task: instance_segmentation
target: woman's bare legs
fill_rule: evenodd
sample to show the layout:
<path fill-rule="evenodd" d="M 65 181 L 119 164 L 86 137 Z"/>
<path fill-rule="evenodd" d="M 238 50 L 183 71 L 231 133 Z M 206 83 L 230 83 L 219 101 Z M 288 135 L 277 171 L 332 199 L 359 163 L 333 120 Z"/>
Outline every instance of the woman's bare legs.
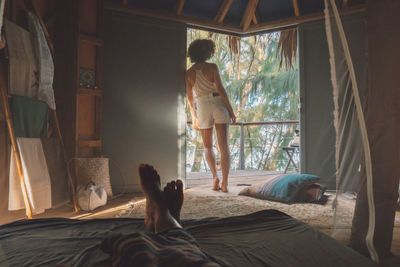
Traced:
<path fill-rule="evenodd" d="M 228 192 L 228 178 L 230 167 L 230 155 L 228 143 L 228 125 L 226 124 L 215 124 L 216 130 L 219 149 L 221 156 L 221 161 L 222 179 L 221 190 L 224 192 Z"/>
<path fill-rule="evenodd" d="M 213 132 L 213 128 L 209 128 L 211 129 L 201 129 L 200 131 L 201 133 L 204 146 L 204 153 L 205 151 L 206 160 L 211 171 L 213 176 L 213 185 L 212 189 L 215 190 L 220 190 L 219 181 L 216 169 L 216 162 L 215 157 L 212 146 L 213 146 L 213 137 L 212 139 Z"/>

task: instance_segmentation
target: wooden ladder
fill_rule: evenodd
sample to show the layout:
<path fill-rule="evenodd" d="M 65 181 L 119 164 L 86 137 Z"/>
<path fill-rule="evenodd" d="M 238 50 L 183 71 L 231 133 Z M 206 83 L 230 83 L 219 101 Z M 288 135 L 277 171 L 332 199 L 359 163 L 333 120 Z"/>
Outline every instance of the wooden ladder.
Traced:
<path fill-rule="evenodd" d="M 32 217 L 32 204 L 29 200 L 23 171 L 21 157 L 18 145 L 16 139 L 13 126 L 10 109 L 9 102 L 8 103 L 9 96 L 7 92 L 7 88 L 6 81 L 4 74 L 4 69 L 2 64 L 0 61 L 0 86 L 1 96 L 5 114 L 7 126 L 11 141 L 13 156 L 15 161 L 20 182 L 23 195 L 24 202 L 26 210 L 27 216 L 30 220 Z M 56 132 L 61 144 L 63 154 L 66 161 L 67 157 L 61 132 L 57 115 L 56 110 L 50 109 L 51 114 L 53 118 L 54 126 Z M 38 18 L 43 30 L 45 34 L 46 40 L 50 49 L 52 55 L 54 58 L 54 49 L 52 44 L 46 27 L 36 7 L 35 1 L 32 1 L 34 9 L 35 14 Z M 72 199 L 75 212 L 79 211 L 76 195 L 76 191 L 75 184 L 72 177 L 68 166 L 66 166 L 67 173 L 69 181 L 71 188 Z"/>

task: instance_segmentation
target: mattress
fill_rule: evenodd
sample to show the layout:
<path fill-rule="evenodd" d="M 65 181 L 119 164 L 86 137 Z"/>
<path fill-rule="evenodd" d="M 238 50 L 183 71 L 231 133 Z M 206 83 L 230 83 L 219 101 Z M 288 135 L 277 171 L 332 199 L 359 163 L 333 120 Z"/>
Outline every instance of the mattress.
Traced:
<path fill-rule="evenodd" d="M 247 215 L 224 218 L 208 218 L 197 220 L 187 220 L 182 223 L 185 229 L 195 237 L 203 251 L 223 265 L 230 266 L 336 266 L 376 266 L 372 261 L 312 227 L 285 214 L 276 210 L 265 210 Z M 123 218 L 79 220 L 60 218 L 23 220 L 0 226 L 0 266 L 53 266 L 57 264 L 69 264 L 73 266 L 87 266 L 105 259 L 109 256 L 100 250 L 100 244 L 105 237 L 121 233 L 128 234 L 145 230 L 142 219 Z"/>

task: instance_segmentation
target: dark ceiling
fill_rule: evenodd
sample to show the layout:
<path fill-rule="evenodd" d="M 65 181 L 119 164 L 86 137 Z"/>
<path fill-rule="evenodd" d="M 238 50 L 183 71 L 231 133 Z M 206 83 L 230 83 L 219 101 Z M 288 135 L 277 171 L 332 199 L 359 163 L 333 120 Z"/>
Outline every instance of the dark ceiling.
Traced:
<path fill-rule="evenodd" d="M 106 2 L 106 8 L 122 10 L 124 8 L 129 12 L 147 16 L 158 17 L 173 20 L 186 22 L 191 25 L 235 33 L 242 35 L 248 33 L 252 33 L 254 29 L 263 30 L 264 25 L 271 25 L 284 26 L 284 22 L 287 21 L 289 26 L 291 19 L 294 21 L 321 16 L 324 8 L 324 0 L 110 0 Z M 363 7 L 365 0 L 335 0 L 339 10 L 358 10 Z M 228 5 L 226 13 L 221 22 L 217 22 L 217 13 L 223 9 L 224 4 Z M 251 18 L 250 23 L 247 27 L 243 25 L 246 12 L 251 12 Z M 248 6 L 251 1 L 256 5 L 254 9 L 248 10 Z M 295 10 L 296 5 L 299 12 L 296 17 Z"/>

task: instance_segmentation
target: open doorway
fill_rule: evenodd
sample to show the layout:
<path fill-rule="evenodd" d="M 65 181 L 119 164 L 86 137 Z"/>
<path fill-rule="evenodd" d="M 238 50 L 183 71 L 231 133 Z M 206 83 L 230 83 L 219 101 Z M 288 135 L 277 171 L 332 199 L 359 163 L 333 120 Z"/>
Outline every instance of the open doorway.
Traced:
<path fill-rule="evenodd" d="M 265 175 L 286 172 L 298 172 L 300 164 L 300 147 L 297 141 L 300 129 L 299 86 L 299 75 L 297 49 L 297 35 L 295 30 L 262 34 L 249 37 L 237 37 L 188 28 L 187 33 L 187 45 L 197 39 L 212 39 L 215 44 L 215 55 L 209 60 L 218 66 L 222 82 L 230 100 L 237 118 L 237 123 L 229 126 L 229 144 L 231 159 L 231 168 L 230 175 L 233 183 L 245 184 L 259 176 L 265 177 Z M 203 153 L 203 145 L 200 133 L 194 130 L 189 121 L 186 133 L 186 162 L 187 186 L 191 187 L 205 183 L 210 183 L 211 175 Z M 214 151 L 216 155 L 218 169 L 219 157 L 218 148 L 214 139 Z M 187 119 L 191 118 L 189 110 L 187 110 Z M 192 66 L 188 57 L 187 67 Z M 246 180 L 238 178 L 246 175 Z"/>

